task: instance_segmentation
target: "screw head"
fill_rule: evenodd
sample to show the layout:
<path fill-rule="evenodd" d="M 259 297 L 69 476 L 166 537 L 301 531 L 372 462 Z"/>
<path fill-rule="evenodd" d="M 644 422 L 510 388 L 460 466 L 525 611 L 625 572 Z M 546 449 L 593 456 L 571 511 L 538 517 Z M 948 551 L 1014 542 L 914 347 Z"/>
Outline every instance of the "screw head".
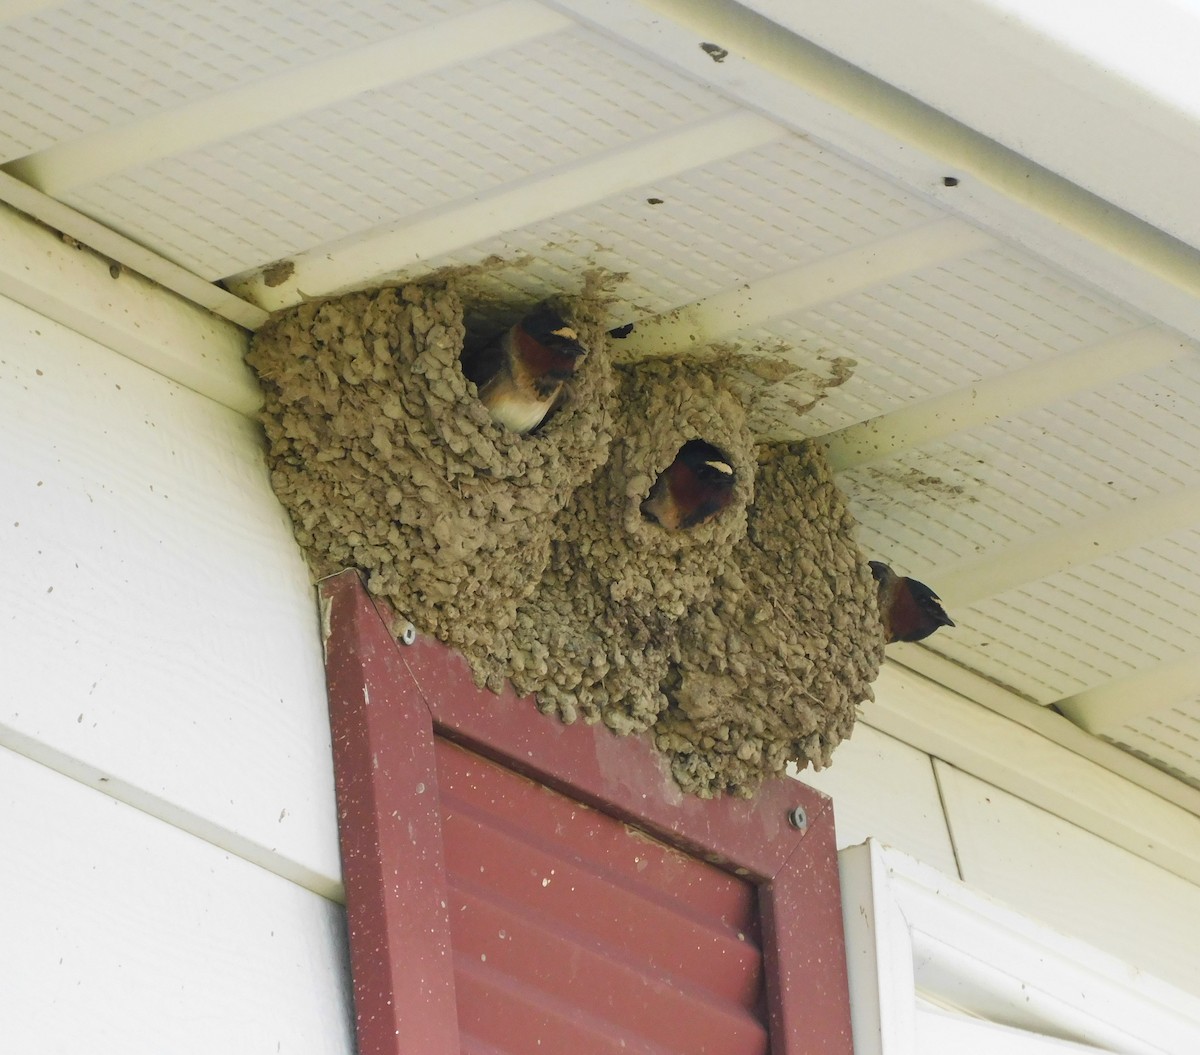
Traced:
<path fill-rule="evenodd" d="M 796 830 L 805 831 L 808 825 L 808 820 L 806 810 L 801 806 L 797 806 L 788 812 L 788 821 Z"/>
<path fill-rule="evenodd" d="M 406 623 L 403 630 L 399 636 L 400 642 L 406 646 L 411 645 L 416 641 L 417 635 L 415 627 L 412 623 Z"/>

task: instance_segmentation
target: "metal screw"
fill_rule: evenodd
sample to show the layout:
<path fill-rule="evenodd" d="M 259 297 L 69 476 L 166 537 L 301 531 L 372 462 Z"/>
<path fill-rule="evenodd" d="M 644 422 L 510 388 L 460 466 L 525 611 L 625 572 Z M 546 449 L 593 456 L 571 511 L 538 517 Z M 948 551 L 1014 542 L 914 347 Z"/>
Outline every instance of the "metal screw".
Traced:
<path fill-rule="evenodd" d="M 416 641 L 417 633 L 414 625 L 410 622 L 405 624 L 405 626 L 399 637 L 400 642 L 406 646 L 411 645 Z"/>
<path fill-rule="evenodd" d="M 788 822 L 795 828 L 801 831 L 805 831 L 808 825 L 808 820 L 806 810 L 801 806 L 797 806 L 788 812 Z"/>

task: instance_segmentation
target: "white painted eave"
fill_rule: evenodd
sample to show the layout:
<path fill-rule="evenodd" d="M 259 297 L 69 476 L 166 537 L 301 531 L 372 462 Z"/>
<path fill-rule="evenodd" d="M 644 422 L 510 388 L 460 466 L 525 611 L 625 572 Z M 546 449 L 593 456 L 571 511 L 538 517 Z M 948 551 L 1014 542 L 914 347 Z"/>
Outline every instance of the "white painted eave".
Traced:
<path fill-rule="evenodd" d="M 261 389 L 243 360 L 249 341 L 246 331 L 133 272 L 112 263 L 88 247 L 74 248 L 59 234 L 0 203 L 0 294 L 43 314 L 162 375 L 243 414 L 252 414 L 261 404 Z"/>
<path fill-rule="evenodd" d="M 746 0 L 745 5 L 836 55 L 1186 243 L 1200 247 L 1200 221 L 1194 195 L 1200 157 L 1200 9 L 1177 0 L 1094 0 L 1086 5 L 1070 0 L 909 0 L 901 5 L 882 0 L 847 0 L 837 3 L 796 5 L 785 0 Z"/>

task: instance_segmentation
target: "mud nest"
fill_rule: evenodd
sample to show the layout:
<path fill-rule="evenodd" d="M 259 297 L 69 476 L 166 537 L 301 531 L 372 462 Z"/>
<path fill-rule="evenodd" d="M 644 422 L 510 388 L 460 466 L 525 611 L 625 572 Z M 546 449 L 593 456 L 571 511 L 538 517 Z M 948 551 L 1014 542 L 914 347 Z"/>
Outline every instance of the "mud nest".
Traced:
<path fill-rule="evenodd" d="M 618 414 L 610 460 L 590 483 L 578 490 L 558 518 L 550 564 L 540 590 L 521 607 L 506 659 L 507 672 L 519 692 L 537 692 L 540 707 L 567 720 L 602 721 L 619 733 L 648 729 L 668 704 L 660 688 L 677 645 L 679 624 L 694 604 L 703 604 L 746 527 L 746 510 L 753 494 L 755 452 L 741 405 L 714 373 L 686 363 L 658 363 L 619 369 Z M 668 468 L 684 442 L 702 438 L 724 452 L 737 478 L 731 504 L 718 516 L 688 531 L 669 531 L 643 518 L 640 507 L 660 473 Z"/>
<path fill-rule="evenodd" d="M 366 572 L 368 588 L 424 630 L 472 655 L 487 655 L 501 647 L 497 637 L 512 627 L 518 606 L 535 590 L 548 563 L 553 519 L 575 490 L 606 461 L 612 434 L 612 378 L 605 332 L 585 304 L 561 305 L 589 351 L 579 368 L 573 396 L 535 435 L 518 436 L 493 421 L 458 364 L 465 337 L 462 303 L 453 288 L 409 285 L 303 305 L 273 320 L 257 334 L 247 361 L 259 373 L 266 395 L 261 418 L 267 435 L 273 487 L 290 514 L 297 538 L 317 578 L 351 565 Z"/>
<path fill-rule="evenodd" d="M 257 334 L 248 360 L 263 380 L 270 475 L 316 578 L 354 566 L 365 572 L 368 588 L 420 628 L 463 651 L 481 683 L 497 690 L 505 678 L 563 720 L 602 721 L 619 734 L 648 730 L 682 788 L 701 795 L 748 793 L 789 764 L 822 766 L 852 727 L 856 704 L 869 696 L 883 650 L 870 569 L 852 540 L 852 524 L 823 459 L 806 445 L 755 449 L 742 405 L 718 365 L 660 361 L 613 369 L 598 299 L 586 296 L 556 304 L 588 348 L 568 403 L 532 435 L 518 435 L 493 422 L 458 364 L 465 334 L 462 303 L 452 285 L 409 285 L 302 305 L 277 317 Z M 716 517 L 688 531 L 670 532 L 642 516 L 640 505 L 685 442 L 700 438 L 721 450 L 737 474 L 732 500 Z"/>
<path fill-rule="evenodd" d="M 694 606 L 681 628 L 679 652 L 664 688 L 671 704 L 655 725 L 655 745 L 669 757 L 673 775 L 684 789 L 706 796 L 725 791 L 746 794 L 793 762 L 800 768 L 828 766 L 833 749 L 852 732 L 858 703 L 869 697 L 884 655 L 874 579 L 853 538 L 853 523 L 821 452 L 809 443 L 762 448 L 755 504 L 750 508 L 748 527 L 705 604 Z"/>

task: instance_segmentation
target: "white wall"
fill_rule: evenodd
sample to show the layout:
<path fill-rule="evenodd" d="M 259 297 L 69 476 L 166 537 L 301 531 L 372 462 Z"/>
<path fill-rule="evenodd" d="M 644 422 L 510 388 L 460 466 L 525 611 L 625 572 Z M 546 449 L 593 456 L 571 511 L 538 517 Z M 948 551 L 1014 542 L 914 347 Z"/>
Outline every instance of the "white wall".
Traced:
<path fill-rule="evenodd" d="M 7 588 L 0 648 L 0 971 L 0 1048 L 17 1052 L 351 1052 L 353 1036 L 346 970 L 331 761 L 319 636 L 312 589 L 283 512 L 270 491 L 256 427 L 246 418 L 10 301 L 0 299 L 0 536 Z"/>
<path fill-rule="evenodd" d="M 828 771 L 805 773 L 801 779 L 833 796 L 839 849 L 860 844 L 870 835 L 919 859 L 1069 936 L 1086 941 L 1186 991 L 1200 995 L 1200 958 L 1195 947 L 1200 929 L 1200 887 L 1195 884 L 1041 808 L 860 722 L 850 741 L 840 746 Z"/>
<path fill-rule="evenodd" d="M 0 661 L 0 1031 L 21 1052 L 350 1052 L 353 1048 L 328 730 L 314 596 L 285 517 L 269 488 L 257 429 L 246 417 L 10 300 L 0 299 L 0 532 L 8 587 Z M 1187 879 L 1189 815 L 1115 776 L 1019 726 L 890 665 L 865 718 L 828 771 L 803 778 L 834 795 L 841 847 L 874 836 L 1070 934 L 1084 938 L 1192 992 L 1200 993 L 1194 935 L 1200 932 L 1200 887 Z M 1038 740 L 1007 760 L 1008 737 Z M 1075 776 L 1095 777 L 1102 810 Z M 124 328 L 155 329 L 125 308 Z M 1154 837 L 1134 845 L 1140 823 Z"/>

